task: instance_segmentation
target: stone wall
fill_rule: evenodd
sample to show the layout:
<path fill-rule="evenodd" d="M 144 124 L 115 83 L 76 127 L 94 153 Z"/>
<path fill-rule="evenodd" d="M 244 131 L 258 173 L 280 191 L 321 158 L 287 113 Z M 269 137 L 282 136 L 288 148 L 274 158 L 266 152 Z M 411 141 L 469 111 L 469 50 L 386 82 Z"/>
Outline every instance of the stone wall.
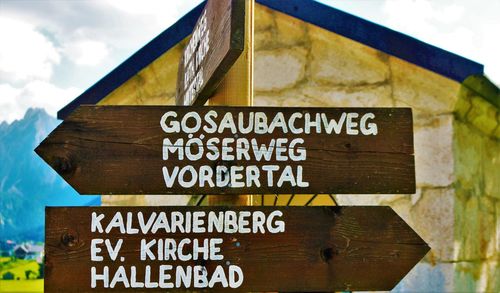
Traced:
<path fill-rule="evenodd" d="M 484 78 L 479 78 L 466 86 L 402 60 L 333 33 L 261 6 L 257 4 L 255 28 L 255 106 L 378 107 L 409 107 L 413 108 L 417 193 L 412 195 L 334 195 L 340 205 L 390 205 L 433 249 L 394 290 L 419 292 L 500 291 L 500 279 L 498 266 L 500 242 L 500 148 L 499 140 L 500 134 L 498 104 L 490 102 L 500 100 L 497 88 L 486 90 L 480 85 Z M 175 85 L 179 56 L 185 42 L 181 42 L 103 100 L 100 104 L 150 104 L 165 105 L 174 103 Z M 183 205 L 188 203 L 189 196 L 113 196 L 102 198 L 103 205 Z M 266 205 L 285 205 L 291 199 L 290 195 L 269 195 L 263 200 Z M 333 202 L 328 195 L 319 195 L 310 205 L 329 205 Z M 291 205 L 303 205 L 309 202 L 311 195 L 293 197 Z"/>
<path fill-rule="evenodd" d="M 459 83 L 407 62 L 315 26 L 260 6 L 256 16 L 255 105 L 264 106 L 373 107 L 412 107 L 414 116 L 414 134 L 417 192 L 413 195 L 335 195 L 336 201 L 342 205 L 390 205 L 432 247 L 431 251 L 394 290 L 420 292 L 499 291 L 498 251 L 500 246 L 499 206 L 500 156 L 498 109 L 483 97 Z M 292 204 L 303 205 L 307 198 L 294 200 Z M 324 198 L 311 204 L 328 204 L 328 199 Z M 266 204 L 274 204 L 269 199 Z"/>
<path fill-rule="evenodd" d="M 470 77 L 461 89 L 455 113 L 453 142 L 455 163 L 454 169 L 455 179 L 454 185 L 455 191 L 455 248 L 454 253 L 456 262 L 455 267 L 455 282 L 456 288 L 473 291 L 496 292 L 500 290 L 500 185 L 500 137 L 499 126 L 500 114 L 497 107 L 488 102 L 488 98 L 495 97 L 491 93 L 487 93 L 482 86 L 488 80 L 478 77 Z M 496 101 L 500 103 L 500 96 L 497 88 Z"/>

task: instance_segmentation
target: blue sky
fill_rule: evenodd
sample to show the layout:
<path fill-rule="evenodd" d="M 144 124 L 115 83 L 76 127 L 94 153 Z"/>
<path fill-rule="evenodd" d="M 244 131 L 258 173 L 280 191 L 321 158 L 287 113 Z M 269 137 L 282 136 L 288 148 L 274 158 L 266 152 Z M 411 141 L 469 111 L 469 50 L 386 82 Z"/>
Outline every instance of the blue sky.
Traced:
<path fill-rule="evenodd" d="M 21 119 L 29 107 L 42 107 L 52 115 L 122 62 L 128 57 L 198 4 L 202 0 L 85 0 L 0 0 L 0 118 L 0 122 Z M 424 41 L 484 64 L 486 73 L 496 84 L 500 84 L 500 40 L 497 36 L 500 29 L 500 1 L 482 0 L 475 1 L 459 0 L 321 0 L 324 3 L 410 35 Z"/>

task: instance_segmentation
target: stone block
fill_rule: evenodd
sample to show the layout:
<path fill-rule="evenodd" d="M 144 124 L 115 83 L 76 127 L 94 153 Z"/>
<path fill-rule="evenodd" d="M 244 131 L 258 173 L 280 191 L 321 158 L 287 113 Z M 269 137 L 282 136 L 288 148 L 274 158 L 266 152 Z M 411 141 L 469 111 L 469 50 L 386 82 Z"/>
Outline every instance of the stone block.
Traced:
<path fill-rule="evenodd" d="M 477 131 L 475 129 L 460 121 L 455 121 L 453 124 L 454 130 L 453 143 L 454 145 L 453 150 L 455 161 L 454 167 L 455 171 L 456 181 L 455 185 L 462 190 L 469 190 L 474 191 L 475 194 L 479 194 L 483 188 L 483 180 L 481 180 L 483 176 L 483 165 L 480 159 L 483 157 L 484 137 Z"/>
<path fill-rule="evenodd" d="M 304 87 L 303 91 L 304 95 L 314 100 L 313 105 L 321 105 L 331 107 L 389 107 L 393 106 L 393 102 L 391 98 L 391 87 L 387 84 L 381 84 L 383 85 L 371 86 L 343 87 L 310 85 Z"/>
<path fill-rule="evenodd" d="M 493 133 L 493 138 L 494 138 L 498 140 L 500 140 L 500 111 L 498 112 L 497 113 L 497 125 Z"/>
<path fill-rule="evenodd" d="M 499 258 L 495 259 L 489 260 L 483 264 L 483 268 L 480 281 L 480 286 L 478 291 L 483 292 L 500 292 L 500 259 Z"/>
<path fill-rule="evenodd" d="M 128 81 L 124 83 L 114 90 L 97 104 L 101 105 L 140 105 L 140 98 L 138 88 L 140 86 L 140 82 L 137 74 L 136 76 L 131 77 Z"/>
<path fill-rule="evenodd" d="M 254 14 L 255 20 L 255 32 L 257 32 L 270 29 L 275 26 L 274 19 L 274 12 L 270 9 L 267 7 L 260 4 L 255 4 Z"/>
<path fill-rule="evenodd" d="M 146 84 L 146 90 L 148 93 L 148 98 L 163 97 L 175 97 L 177 82 L 178 64 L 184 47 L 184 43 L 188 40 L 184 40 L 184 41 L 172 48 L 165 54 L 157 59 L 151 65 L 147 67 L 144 73 L 149 75 L 148 81 Z M 160 105 L 166 105 L 164 102 Z"/>
<path fill-rule="evenodd" d="M 303 21 L 298 19 L 282 13 L 276 12 L 275 17 L 277 36 L 277 41 L 283 46 L 294 46 L 299 45 L 303 46 L 308 42 L 308 38 L 306 29 L 306 25 Z"/>
<path fill-rule="evenodd" d="M 255 51 L 257 51 L 273 47 L 276 41 L 276 38 L 271 30 L 264 30 L 266 31 L 261 31 L 255 32 L 254 37 L 254 47 Z"/>
<path fill-rule="evenodd" d="M 500 199 L 500 140 L 498 140 L 483 136 L 483 150 L 481 153 L 481 157 L 477 159 L 479 160 L 482 168 L 483 179 L 484 185 L 484 193 L 489 196 Z"/>
<path fill-rule="evenodd" d="M 455 252 L 457 260 L 468 261 L 477 261 L 488 258 L 493 257 L 497 254 L 496 246 L 497 230 L 497 225 L 495 201 L 489 197 L 472 195 L 467 196 L 459 195 L 456 202 L 455 217 L 456 223 Z M 461 191 L 456 192 L 461 194 Z"/>
<path fill-rule="evenodd" d="M 150 97 L 141 101 L 142 102 L 141 105 L 167 105 L 175 105 L 175 93 L 173 93 L 163 96 L 156 96 Z"/>
<path fill-rule="evenodd" d="M 293 87 L 304 78 L 307 58 L 307 52 L 304 48 L 296 47 L 298 48 L 269 50 L 263 51 L 257 51 L 255 54 L 255 78 L 254 82 L 256 91 L 278 91 Z"/>
<path fill-rule="evenodd" d="M 385 54 L 379 51 L 354 41 L 312 25 L 308 25 L 308 29 L 311 42 L 311 52 L 312 58 L 310 67 L 312 79 L 318 83 L 334 85 L 364 85 L 384 82 L 388 80 L 390 74 Z"/>
<path fill-rule="evenodd" d="M 450 188 L 439 188 L 437 189 L 427 189 L 423 190 L 421 197 L 411 210 L 411 216 L 414 230 L 428 243 L 431 248 L 428 258 L 438 262 L 454 260 L 454 227 L 455 223 L 454 218 L 454 190 Z"/>
<path fill-rule="evenodd" d="M 456 264 L 455 287 L 456 292 L 500 292 L 500 278 L 499 259 L 491 259 L 481 262 L 460 262 Z"/>
<path fill-rule="evenodd" d="M 339 89 L 335 88 L 317 86 L 301 85 L 297 87 L 278 92 L 256 92 L 254 98 L 254 106 L 275 106 L 298 107 L 387 107 L 391 106 L 391 100 L 388 98 L 390 90 L 389 86 L 371 87 L 360 87 L 355 90 L 350 91 L 344 88 Z"/>
<path fill-rule="evenodd" d="M 459 96 L 456 102 L 454 112 L 457 116 L 459 120 L 464 121 L 466 121 L 467 112 L 468 113 L 472 106 L 471 101 L 471 91 L 466 88 L 462 86 L 459 91 Z"/>
<path fill-rule="evenodd" d="M 481 262 L 459 262 L 455 264 L 454 292 L 482 292 L 479 289 L 478 282 L 480 278 L 481 274 Z"/>
<path fill-rule="evenodd" d="M 395 293 L 412 292 L 458 292 L 454 290 L 454 265 L 451 263 L 439 263 L 434 265 L 424 262 L 420 262 L 409 272 L 391 292 Z"/>
<path fill-rule="evenodd" d="M 497 108 L 487 101 L 481 97 L 475 96 L 471 100 L 472 106 L 466 117 L 468 121 L 482 132 L 487 135 L 492 135 L 497 125 Z"/>
<path fill-rule="evenodd" d="M 145 201 L 146 205 L 151 206 L 186 206 L 188 203 L 191 197 L 190 195 L 167 195 L 169 196 L 161 195 L 145 195 Z"/>
<path fill-rule="evenodd" d="M 480 257 L 479 239 L 477 238 L 479 226 L 479 207 L 478 197 L 474 196 L 470 196 L 465 202 L 459 200 L 457 203 L 464 206 L 457 207 L 456 211 L 457 227 L 457 245 L 456 249 L 457 259 L 464 261 L 478 260 Z"/>
<path fill-rule="evenodd" d="M 497 200 L 495 205 L 496 207 L 496 223 L 495 227 L 496 233 L 496 245 L 495 250 L 497 255 L 496 256 L 497 259 L 500 259 L 500 200 Z"/>
<path fill-rule="evenodd" d="M 424 187 L 445 187 L 451 185 L 454 180 L 454 175 L 452 135 L 453 135 L 452 126 L 453 117 L 450 115 L 441 115 L 427 119 L 416 117 L 414 121 L 414 138 L 415 156 L 416 178 L 417 186 Z"/>
<path fill-rule="evenodd" d="M 435 73 L 395 57 L 390 56 L 389 59 L 392 74 L 393 94 L 397 106 L 408 106 L 413 108 L 416 116 L 447 113 L 453 113 L 461 85 L 457 82 Z"/>
<path fill-rule="evenodd" d="M 162 105 L 170 104 L 175 95 L 177 76 L 177 70 L 180 56 L 185 43 L 187 39 L 185 39 L 165 53 L 120 86 L 98 103 L 101 105 L 143 105 L 147 104 Z"/>
<path fill-rule="evenodd" d="M 497 243 L 497 219 L 496 206 L 497 200 L 487 196 L 479 196 L 479 217 L 480 215 L 479 223 L 478 236 L 477 240 L 479 241 L 480 259 L 488 258 L 492 258 L 498 256 Z"/>
<path fill-rule="evenodd" d="M 373 206 L 390 205 L 390 203 L 394 202 L 401 199 L 409 197 L 408 195 L 398 194 L 388 195 L 390 194 L 339 194 L 335 196 L 339 205 L 348 206 Z"/>
<path fill-rule="evenodd" d="M 264 94 L 255 93 L 254 98 L 253 105 L 256 106 L 261 106 L 278 107 L 283 106 L 286 101 L 281 95 L 276 95 L 268 94 L 264 95 Z"/>
<path fill-rule="evenodd" d="M 143 195 L 102 195 L 101 198 L 101 206 L 146 206 L 145 196 Z"/>
<path fill-rule="evenodd" d="M 291 89 L 276 93 L 270 92 L 256 92 L 254 96 L 254 106 L 264 106 L 287 107 L 311 107 L 313 101 L 309 98 L 304 95 L 300 89 Z"/>
<path fill-rule="evenodd" d="M 500 140 L 500 123 L 497 123 L 497 127 L 495 129 L 493 133 L 493 137 L 498 140 Z"/>
<path fill-rule="evenodd" d="M 500 199 L 500 172 L 500 143 L 498 140 L 488 137 L 474 127 L 458 121 L 454 121 L 454 147 L 455 167 L 456 185 L 462 189 L 471 191 L 475 194 L 481 194 Z"/>

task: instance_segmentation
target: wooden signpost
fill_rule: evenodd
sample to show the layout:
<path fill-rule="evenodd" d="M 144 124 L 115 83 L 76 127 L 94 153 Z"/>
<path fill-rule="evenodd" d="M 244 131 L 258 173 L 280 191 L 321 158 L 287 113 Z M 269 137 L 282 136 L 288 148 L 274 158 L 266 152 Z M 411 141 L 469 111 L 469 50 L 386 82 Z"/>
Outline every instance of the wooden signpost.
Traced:
<path fill-rule="evenodd" d="M 182 54 L 179 65 L 177 84 L 176 105 L 203 105 L 214 92 L 228 71 L 243 51 L 244 47 L 245 29 L 245 0 L 219 0 L 215 1 L 208 1 L 196 25 L 192 35 Z"/>
<path fill-rule="evenodd" d="M 177 207 L 110 207 L 106 208 L 46 208 L 46 288 L 47 292 L 91 291 L 95 292 L 135 290 L 141 291 L 206 290 L 211 291 L 232 290 L 238 292 L 305 292 L 390 290 L 430 249 L 421 238 L 389 207 Z"/>
<path fill-rule="evenodd" d="M 287 193 L 302 194 L 327 193 L 413 193 L 415 189 L 411 110 L 402 108 L 302 108 L 222 107 L 130 106 L 81 106 L 41 143 L 35 151 L 81 194 L 246 194 Z"/>
<path fill-rule="evenodd" d="M 208 0 L 180 60 L 177 84 L 176 106 L 80 106 L 37 147 L 36 152 L 81 194 L 210 194 L 208 204 L 239 204 L 252 202 L 250 194 L 415 193 L 415 183 L 412 114 L 409 108 L 287 108 L 251 107 L 253 98 L 253 0 Z M 430 249 L 427 245 L 390 207 L 158 207 L 46 208 L 46 251 L 45 292 L 166 291 L 256 291 L 305 292 L 391 290 Z M 202 107 L 210 97 L 210 106 Z"/>

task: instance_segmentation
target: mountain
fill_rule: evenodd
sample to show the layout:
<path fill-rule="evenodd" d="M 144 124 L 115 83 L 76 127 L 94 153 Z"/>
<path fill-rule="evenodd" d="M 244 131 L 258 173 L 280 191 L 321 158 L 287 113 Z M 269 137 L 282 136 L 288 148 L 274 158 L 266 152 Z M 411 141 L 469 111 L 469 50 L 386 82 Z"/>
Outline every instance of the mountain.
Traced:
<path fill-rule="evenodd" d="M 49 167 L 33 150 L 59 123 L 56 119 L 48 115 L 43 109 L 29 109 L 22 120 L 16 120 L 10 124 L 0 123 L 0 240 L 5 240 L 28 241 L 26 240 L 43 241 L 45 206 L 67 206 L 100 205 L 100 196 L 81 196 Z"/>

